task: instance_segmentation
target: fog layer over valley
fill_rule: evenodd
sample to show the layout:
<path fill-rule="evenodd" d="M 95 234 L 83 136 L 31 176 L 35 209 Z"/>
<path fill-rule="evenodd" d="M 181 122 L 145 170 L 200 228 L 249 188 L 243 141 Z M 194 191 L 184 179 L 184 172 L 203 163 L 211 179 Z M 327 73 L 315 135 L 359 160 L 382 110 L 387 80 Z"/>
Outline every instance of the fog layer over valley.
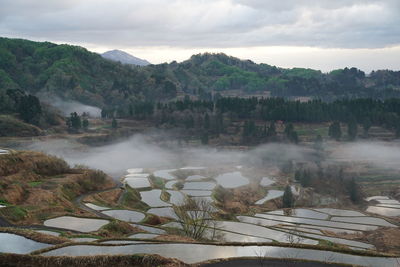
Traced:
<path fill-rule="evenodd" d="M 233 166 L 242 165 L 258 167 L 276 166 L 289 161 L 303 162 L 321 160 L 315 150 L 310 146 L 303 146 L 290 144 L 276 143 L 263 144 L 249 150 L 229 149 L 221 149 L 204 146 L 190 147 L 180 145 L 175 142 L 155 142 L 152 134 L 136 134 L 126 140 L 107 145 L 95 147 L 89 147 L 68 139 L 52 139 L 44 141 L 35 141 L 22 149 L 41 151 L 64 158 L 70 165 L 81 164 L 93 168 L 102 170 L 117 178 L 130 168 L 150 168 L 155 169 L 191 166 L 222 166 L 226 165 Z M 391 143 L 391 145 L 381 142 L 355 142 L 353 143 L 344 143 L 340 145 L 329 143 L 324 145 L 325 154 L 323 159 L 332 162 L 367 162 L 384 169 L 400 168 L 396 165 L 400 159 L 399 143 Z M 159 132 L 156 138 L 160 138 L 164 134 Z"/>
<path fill-rule="evenodd" d="M 400 163 L 400 142 L 396 141 L 389 142 L 364 142 L 344 143 L 338 146 L 331 148 L 331 158 L 338 161 L 366 162 L 371 164 L 374 166 L 379 168 L 400 170 L 399 161 Z"/>
<path fill-rule="evenodd" d="M 101 117 L 101 109 L 97 107 L 92 106 L 83 104 L 79 102 L 71 100 L 64 100 L 59 97 L 55 96 L 52 96 L 44 94 L 39 94 L 39 96 L 40 100 L 49 105 L 54 107 L 59 110 L 60 110 L 63 115 L 68 116 L 75 111 L 78 115 L 82 115 L 84 113 L 89 115 L 89 117 L 97 118 Z"/>
<path fill-rule="evenodd" d="M 262 165 L 266 162 L 277 163 L 292 160 L 300 161 L 315 158 L 312 149 L 294 145 L 273 143 L 259 146 L 253 149 L 245 151 L 220 149 L 208 147 L 183 147 L 175 143 L 166 145 L 165 143 L 160 145 L 153 143 L 146 135 L 138 134 L 131 137 L 127 140 L 108 145 L 96 147 L 89 147 L 67 139 L 54 139 L 43 141 L 36 141 L 22 148 L 25 149 L 41 151 L 64 158 L 70 165 L 82 164 L 92 168 L 100 169 L 114 176 L 122 175 L 128 168 L 170 168 L 190 166 L 203 166 L 244 165 L 258 166 Z"/>

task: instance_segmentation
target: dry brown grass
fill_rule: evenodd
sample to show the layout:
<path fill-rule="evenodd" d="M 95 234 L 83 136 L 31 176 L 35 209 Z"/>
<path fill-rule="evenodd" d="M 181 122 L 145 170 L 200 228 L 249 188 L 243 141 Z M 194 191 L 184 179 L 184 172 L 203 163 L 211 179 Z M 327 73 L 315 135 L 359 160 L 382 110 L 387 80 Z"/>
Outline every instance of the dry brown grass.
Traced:
<path fill-rule="evenodd" d="M 40 223 L 47 218 L 68 213 L 84 215 L 87 213 L 77 208 L 72 201 L 78 196 L 82 194 L 97 190 L 101 190 L 115 186 L 114 181 L 101 171 L 85 169 L 71 169 L 64 160 L 38 152 L 22 151 L 0 156 L 0 199 L 11 205 L 0 210 L 0 215 L 12 222 L 18 224 L 35 224 Z"/>

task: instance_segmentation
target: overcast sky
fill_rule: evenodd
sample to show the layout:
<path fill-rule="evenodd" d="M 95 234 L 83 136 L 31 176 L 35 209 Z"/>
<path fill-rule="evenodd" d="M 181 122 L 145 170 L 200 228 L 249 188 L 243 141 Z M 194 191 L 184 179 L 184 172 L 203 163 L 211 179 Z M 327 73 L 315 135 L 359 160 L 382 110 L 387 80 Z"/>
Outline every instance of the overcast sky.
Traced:
<path fill-rule="evenodd" d="M 102 52 L 112 49 L 120 49 L 154 63 L 169 62 L 173 60 L 182 61 L 199 52 L 222 52 L 245 59 L 286 67 L 308 67 L 320 69 L 324 71 L 347 66 L 356 66 L 368 72 L 373 69 L 400 69 L 400 0 L 139 0 L 0 0 L 0 36 L 17 37 L 35 40 L 82 45 L 93 51 Z"/>

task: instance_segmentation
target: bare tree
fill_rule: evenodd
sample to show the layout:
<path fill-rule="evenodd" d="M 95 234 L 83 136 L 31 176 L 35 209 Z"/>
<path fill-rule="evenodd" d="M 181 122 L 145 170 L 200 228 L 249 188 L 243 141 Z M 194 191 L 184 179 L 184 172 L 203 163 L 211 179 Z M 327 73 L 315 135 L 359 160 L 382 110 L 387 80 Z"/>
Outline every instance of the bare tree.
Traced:
<path fill-rule="evenodd" d="M 215 209 L 210 202 L 205 199 L 201 199 L 197 198 L 194 199 L 190 198 L 186 198 L 181 204 L 173 207 L 176 215 L 178 219 L 178 223 L 182 226 L 182 229 L 186 236 L 191 237 L 198 240 L 206 238 L 206 236 L 211 239 L 217 238 L 217 225 L 216 221 L 212 220 L 211 214 Z"/>

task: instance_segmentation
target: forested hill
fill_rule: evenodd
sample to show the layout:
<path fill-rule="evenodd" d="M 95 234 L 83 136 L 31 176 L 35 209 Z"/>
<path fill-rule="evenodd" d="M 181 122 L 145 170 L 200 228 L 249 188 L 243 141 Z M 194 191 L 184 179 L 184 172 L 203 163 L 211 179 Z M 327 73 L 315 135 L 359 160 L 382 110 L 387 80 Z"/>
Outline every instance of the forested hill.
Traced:
<path fill-rule="evenodd" d="M 268 92 L 273 96 L 291 97 L 296 96 L 309 96 L 326 100 L 347 97 L 361 97 L 384 98 L 400 96 L 400 72 L 384 70 L 374 72 L 367 76 L 361 71 L 355 68 L 335 70 L 327 74 L 315 70 L 298 68 L 284 69 L 264 64 L 258 64 L 220 54 L 204 54 L 192 56 L 189 60 L 179 63 L 153 65 L 138 67 L 112 62 L 81 47 L 66 45 L 58 45 L 47 42 L 33 42 L 28 40 L 0 38 L 0 106 L 13 106 L 10 98 L 17 90 L 33 94 L 48 93 L 100 107 L 122 108 L 139 100 L 154 101 L 173 99 L 180 94 L 196 95 L 203 99 L 209 99 L 212 93 L 223 93 L 227 90 L 236 90 L 241 94 L 256 94 Z"/>

